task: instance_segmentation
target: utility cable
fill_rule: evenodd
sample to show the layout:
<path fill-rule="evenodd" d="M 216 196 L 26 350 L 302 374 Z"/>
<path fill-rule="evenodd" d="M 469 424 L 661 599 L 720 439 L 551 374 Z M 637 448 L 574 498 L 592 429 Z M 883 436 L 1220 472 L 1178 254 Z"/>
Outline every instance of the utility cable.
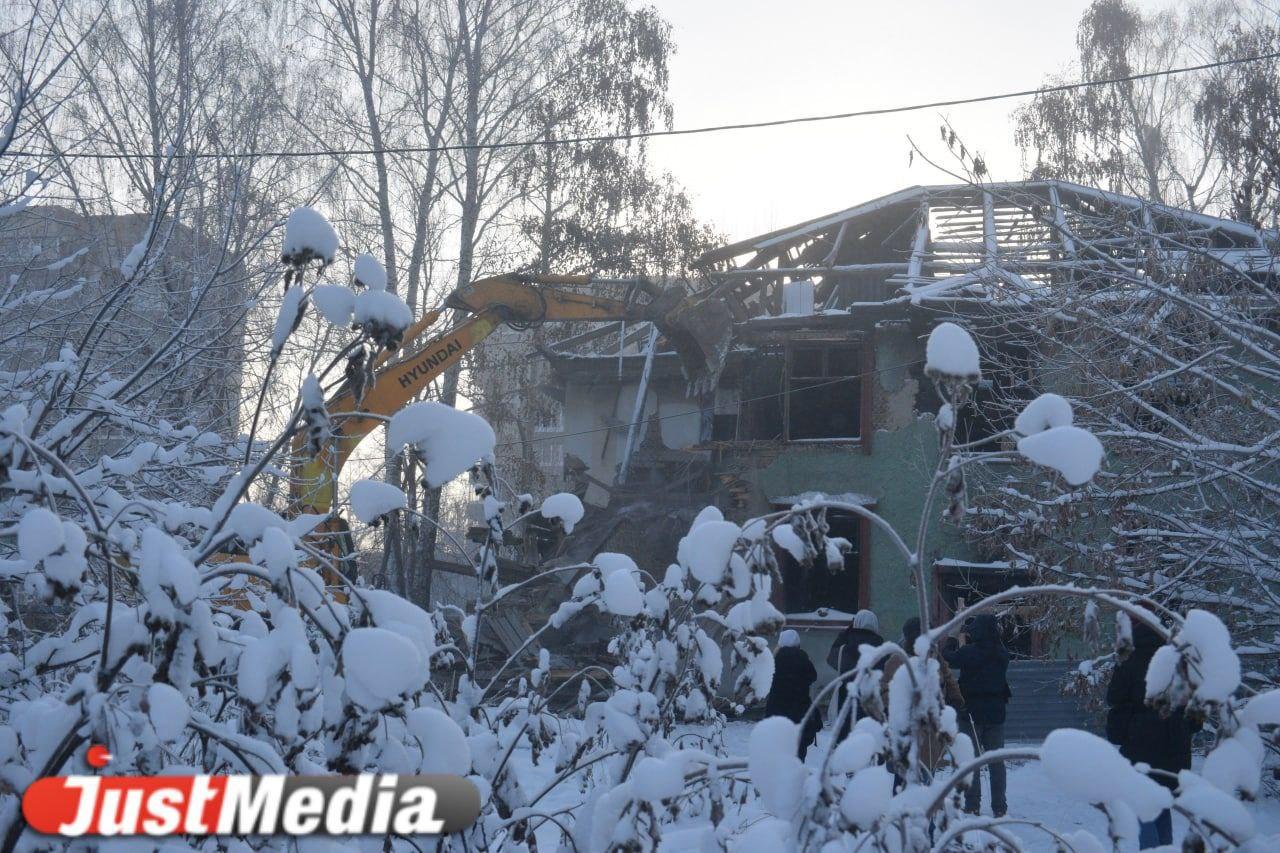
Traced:
<path fill-rule="evenodd" d="M 383 154 L 422 154 L 454 151 L 487 150 L 567 145 L 693 135 L 813 123 L 903 113 L 1044 95 L 1204 71 L 1280 58 L 1280 51 L 1263 54 L 1095 80 L 1089 80 L 976 96 L 835 113 L 672 129 L 639 131 L 623 133 L 468 144 L 456 143 L 431 146 L 396 146 L 376 148 L 270 150 L 251 152 L 173 153 L 172 159 L 220 159 L 268 157 L 293 158 L 352 156 Z M 69 152 L 57 153 L 62 159 L 125 160 L 168 158 L 148 153 Z M 54 156 L 55 152 L 12 151 L 2 153 L 0 157 L 30 158 Z"/>

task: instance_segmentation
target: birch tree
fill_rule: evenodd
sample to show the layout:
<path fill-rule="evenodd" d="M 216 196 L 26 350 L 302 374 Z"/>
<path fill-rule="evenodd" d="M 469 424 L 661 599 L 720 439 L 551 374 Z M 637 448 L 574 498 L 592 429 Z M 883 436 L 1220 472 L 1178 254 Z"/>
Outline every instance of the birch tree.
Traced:
<path fill-rule="evenodd" d="M 1023 150 L 1026 169 L 1034 177 L 1064 179 L 1199 211 L 1220 201 L 1222 164 L 1215 154 L 1217 127 L 1193 121 L 1203 75 L 1178 74 L 1041 94 L 1015 113 L 1017 141 Z M 1077 34 L 1078 62 L 1068 76 L 1072 79 L 1107 80 L 1205 62 L 1219 56 L 1219 42 L 1240 15 L 1233 4 L 1213 1 L 1145 13 L 1124 0 L 1096 0 L 1082 16 Z"/>

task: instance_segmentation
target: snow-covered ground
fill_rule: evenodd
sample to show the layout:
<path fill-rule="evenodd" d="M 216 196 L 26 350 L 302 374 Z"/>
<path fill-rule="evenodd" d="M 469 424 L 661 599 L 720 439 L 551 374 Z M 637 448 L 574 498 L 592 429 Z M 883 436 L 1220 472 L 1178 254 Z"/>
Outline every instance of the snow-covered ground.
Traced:
<path fill-rule="evenodd" d="M 1010 816 L 1041 822 L 1060 831 L 1087 830 L 1100 839 L 1105 839 L 1106 823 L 1101 812 L 1090 806 L 1067 800 L 1054 790 L 1042 771 L 1038 762 L 1012 762 L 1009 766 L 1008 800 Z M 1264 799 L 1253 806 L 1260 834 L 1280 834 L 1280 800 Z M 1032 827 L 1017 827 L 1016 834 L 1025 841 L 1028 850 L 1054 850 L 1053 845 L 1044 833 Z M 1174 843 L 1178 846 L 1186 828 L 1186 822 L 1181 816 L 1174 815 Z M 1197 770 L 1200 766 L 1201 757 L 1197 756 L 1194 762 Z M 984 775 L 984 800 L 988 790 Z M 989 803 L 984 803 L 984 812 L 989 814 Z"/>
<path fill-rule="evenodd" d="M 1037 762 L 1018 761 L 1008 764 L 1008 791 L 1009 817 L 1042 823 L 1065 834 L 1083 829 L 1102 839 L 1106 839 L 1106 819 L 1099 810 L 1089 805 L 1067 799 L 1053 788 Z M 704 821 L 690 821 L 688 825 L 669 828 L 664 835 L 662 850 L 675 852 L 702 850 L 709 825 Z M 1264 835 L 1280 833 L 1280 800 L 1265 799 L 1252 805 L 1259 833 Z M 734 722 L 727 725 L 724 738 L 726 749 L 732 755 L 746 756 L 752 722 Z M 519 761 L 525 769 L 520 781 L 530 790 L 539 790 L 551 776 L 550 761 L 546 760 L 536 768 L 530 764 L 526 750 Z M 1010 827 L 1023 842 L 1028 851 L 1051 851 L 1055 849 L 1050 838 L 1032 825 Z M 566 786 L 551 795 L 540 805 L 553 812 L 573 805 L 574 786 Z M 554 850 L 559 846 L 558 832 L 546 824 L 538 833 L 539 839 Z M 832 732 L 828 729 L 820 733 L 818 746 L 810 750 L 808 763 L 815 766 L 820 760 L 820 748 Z M 1186 828 L 1186 820 L 1174 815 L 1174 841 L 1177 846 Z M 989 789 L 984 775 L 983 784 L 983 814 L 990 814 Z M 1197 756 L 1195 762 L 1197 770 L 1202 758 Z"/>

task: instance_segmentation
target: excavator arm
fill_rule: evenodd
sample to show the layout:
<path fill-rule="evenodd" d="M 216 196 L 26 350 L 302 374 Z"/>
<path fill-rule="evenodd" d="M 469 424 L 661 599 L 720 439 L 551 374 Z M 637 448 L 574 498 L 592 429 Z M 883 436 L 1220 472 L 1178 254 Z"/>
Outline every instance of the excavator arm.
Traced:
<path fill-rule="evenodd" d="M 295 511 L 328 514 L 334 505 L 336 482 L 344 464 L 363 439 L 504 323 L 519 325 L 547 322 L 598 321 L 653 321 L 679 352 L 689 380 L 700 384 L 713 383 L 722 368 L 731 329 L 731 318 L 723 303 L 687 299 L 679 289 L 663 290 L 645 279 L 613 283 L 629 284 L 629 299 L 620 300 L 560 289 L 557 285 L 585 286 L 594 282 L 590 276 L 531 276 L 504 274 L 475 281 L 449 295 L 445 308 L 470 315 L 445 333 L 417 341 L 443 312 L 431 311 L 406 331 L 400 358 L 392 360 L 393 352 L 383 353 L 375 362 L 377 373 L 358 406 L 352 389 L 342 387 L 326 404 L 334 426 L 334 438 L 320 453 L 301 462 L 292 479 Z M 300 441 L 293 449 L 301 455 Z"/>

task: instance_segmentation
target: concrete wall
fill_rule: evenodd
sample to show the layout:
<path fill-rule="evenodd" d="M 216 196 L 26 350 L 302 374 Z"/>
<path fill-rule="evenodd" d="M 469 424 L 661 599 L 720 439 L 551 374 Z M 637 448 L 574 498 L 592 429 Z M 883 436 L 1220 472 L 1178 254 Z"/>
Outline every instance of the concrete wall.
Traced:
<path fill-rule="evenodd" d="M 609 484 L 614 484 L 627 439 L 628 425 L 635 420 L 638 383 L 633 381 L 610 386 L 569 383 L 565 387 L 564 449 L 587 463 L 590 476 Z M 673 449 L 685 449 L 700 443 L 702 418 L 697 400 L 685 397 L 684 388 L 670 383 L 655 383 L 650 385 L 642 416 L 647 420 L 657 412 L 663 445 Z M 593 484 L 585 497 L 588 503 L 603 505 L 607 502 L 607 494 Z M 644 439 L 648 424 L 640 428 L 635 441 L 637 448 Z"/>

